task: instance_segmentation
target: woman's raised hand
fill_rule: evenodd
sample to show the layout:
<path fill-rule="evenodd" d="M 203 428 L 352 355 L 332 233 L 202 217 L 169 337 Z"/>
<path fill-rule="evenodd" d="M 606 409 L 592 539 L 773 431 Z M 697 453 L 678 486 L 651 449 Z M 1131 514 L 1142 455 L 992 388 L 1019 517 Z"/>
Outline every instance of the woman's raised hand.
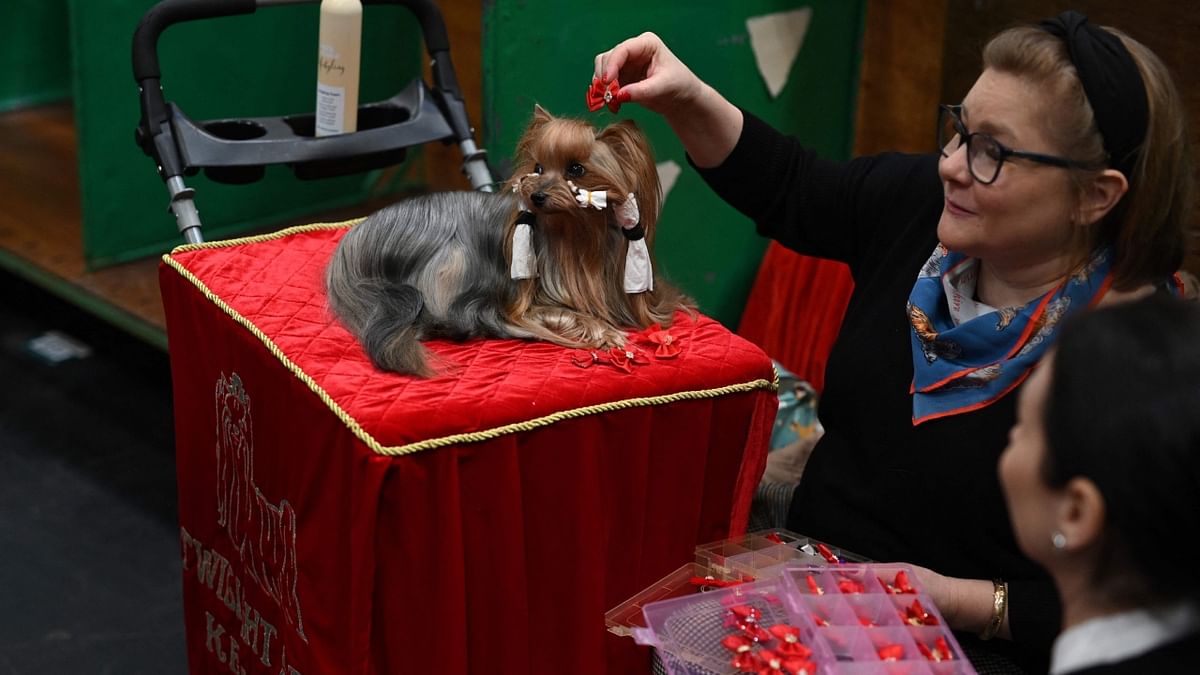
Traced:
<path fill-rule="evenodd" d="M 647 32 L 621 42 L 610 50 L 596 55 L 594 61 L 594 77 L 609 82 L 615 79 L 622 85 L 617 99 L 622 102 L 633 101 L 651 110 L 667 116 L 695 104 L 705 85 L 690 69 L 677 58 L 657 35 Z"/>
<path fill-rule="evenodd" d="M 742 130 L 743 121 L 742 112 L 699 78 L 653 33 L 647 32 L 622 42 L 608 51 L 596 55 L 594 61 L 594 77 L 605 82 L 617 81 L 621 84 L 616 99 L 617 103 L 634 102 L 662 115 L 674 131 L 697 166 L 710 167 L 720 164 L 734 148 Z"/>

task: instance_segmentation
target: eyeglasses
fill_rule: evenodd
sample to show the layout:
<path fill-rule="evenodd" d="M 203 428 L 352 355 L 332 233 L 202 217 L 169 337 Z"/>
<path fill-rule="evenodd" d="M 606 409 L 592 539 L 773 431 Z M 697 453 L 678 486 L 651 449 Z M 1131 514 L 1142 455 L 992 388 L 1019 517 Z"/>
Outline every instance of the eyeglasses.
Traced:
<path fill-rule="evenodd" d="M 938 146 L 943 157 L 948 157 L 964 143 L 967 147 L 967 165 L 971 176 L 981 184 L 988 185 L 995 182 L 1004 163 L 1010 156 L 1050 165 L 1065 168 L 1094 169 L 1099 168 L 1091 164 L 1054 156 L 1010 149 L 986 133 L 969 133 L 962 120 L 963 105 L 939 105 Z"/>

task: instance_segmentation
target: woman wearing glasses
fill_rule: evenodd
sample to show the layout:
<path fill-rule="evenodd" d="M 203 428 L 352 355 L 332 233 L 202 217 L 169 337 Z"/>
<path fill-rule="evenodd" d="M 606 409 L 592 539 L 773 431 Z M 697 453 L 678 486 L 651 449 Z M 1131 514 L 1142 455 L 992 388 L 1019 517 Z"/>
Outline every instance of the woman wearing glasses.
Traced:
<path fill-rule="evenodd" d="M 1070 11 L 1038 26 L 1012 29 L 995 37 L 984 50 L 984 71 L 961 104 L 941 108 L 940 156 L 883 155 L 829 162 L 732 104 L 694 75 L 653 33 L 632 38 L 595 57 L 595 77 L 624 83 L 617 100 L 636 102 L 663 115 L 681 140 L 693 165 L 720 196 L 755 221 L 760 232 L 800 252 L 848 262 L 856 285 L 828 365 L 819 414 L 826 433 L 813 452 L 791 505 L 788 528 L 876 559 L 910 562 L 928 569 L 923 580 L 981 673 L 1044 669 L 1061 612 L 1052 582 L 1016 547 L 995 469 L 1015 417 L 1015 391 L 1053 341 L 1062 318 L 1083 308 L 1168 287 L 1184 256 L 1184 221 L 1191 207 L 1190 163 L 1182 103 L 1162 63 L 1145 46 Z"/>

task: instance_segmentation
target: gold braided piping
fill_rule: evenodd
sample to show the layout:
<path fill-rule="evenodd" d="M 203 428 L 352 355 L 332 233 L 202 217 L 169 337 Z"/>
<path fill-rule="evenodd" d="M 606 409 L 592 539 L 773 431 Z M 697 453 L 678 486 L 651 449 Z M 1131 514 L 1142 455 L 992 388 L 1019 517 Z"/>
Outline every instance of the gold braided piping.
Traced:
<path fill-rule="evenodd" d="M 253 334 L 277 360 L 311 390 L 357 438 L 376 454 L 388 456 L 401 456 L 455 444 L 480 442 L 509 434 L 536 429 L 562 421 L 610 411 L 652 406 L 685 400 L 698 400 L 763 389 L 776 392 L 779 382 L 778 372 L 774 372 L 772 381 L 762 379 L 710 389 L 679 392 L 666 395 L 633 398 L 561 411 L 522 422 L 509 424 L 482 431 L 456 434 L 397 446 L 383 446 L 371 435 L 301 368 L 289 359 L 270 337 L 208 288 L 206 284 L 171 256 L 175 253 L 207 248 L 217 248 L 242 243 L 251 243 L 280 238 L 280 233 L 254 237 L 180 246 L 162 257 L 163 262 L 172 268 L 195 287 L 209 300 L 235 321 Z M 344 227 L 347 223 L 300 226 L 281 231 L 287 233 Z"/>
<path fill-rule="evenodd" d="M 260 243 L 280 239 L 293 234 L 314 231 L 347 228 L 360 222 L 366 218 L 362 217 L 335 223 L 316 223 L 290 227 L 266 234 L 191 244 L 180 245 L 172 249 L 170 253 L 164 256 L 164 260 L 170 255 L 197 250 L 222 248 L 255 243 Z"/>

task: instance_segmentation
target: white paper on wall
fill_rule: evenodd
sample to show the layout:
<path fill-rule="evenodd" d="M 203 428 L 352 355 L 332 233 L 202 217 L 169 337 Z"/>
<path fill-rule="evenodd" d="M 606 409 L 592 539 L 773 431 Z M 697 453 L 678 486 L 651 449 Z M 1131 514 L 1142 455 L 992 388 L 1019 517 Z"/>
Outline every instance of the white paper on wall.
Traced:
<path fill-rule="evenodd" d="M 666 161 L 657 163 L 656 167 L 662 190 L 662 196 L 664 204 L 681 171 L 681 166 L 671 159 Z"/>
<path fill-rule="evenodd" d="M 748 18 L 746 24 L 758 69 L 766 84 L 772 98 L 776 98 L 785 86 L 791 69 L 802 47 L 812 12 L 811 6 L 800 9 Z"/>

